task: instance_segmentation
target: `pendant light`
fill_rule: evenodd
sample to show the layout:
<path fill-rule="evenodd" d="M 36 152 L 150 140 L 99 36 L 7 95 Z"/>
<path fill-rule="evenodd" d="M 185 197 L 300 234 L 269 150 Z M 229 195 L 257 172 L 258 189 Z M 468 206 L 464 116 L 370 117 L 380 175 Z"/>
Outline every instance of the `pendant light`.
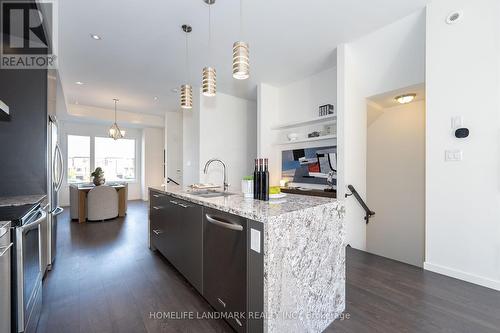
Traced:
<path fill-rule="evenodd" d="M 109 132 L 109 137 L 114 139 L 115 140 L 122 139 L 125 135 L 125 131 L 120 129 L 117 124 L 117 102 L 120 100 L 115 98 L 114 101 L 114 122 L 112 126 L 110 127 Z"/>
<path fill-rule="evenodd" d="M 236 41 L 233 45 L 232 55 L 233 57 L 233 62 L 232 66 L 233 78 L 240 80 L 244 80 L 249 78 L 250 74 L 249 53 L 249 47 L 247 42 L 241 41 Z M 242 5 L 242 0 L 240 0 L 240 39 L 243 36 L 242 29 L 243 22 L 242 17 L 243 17 L 242 12 L 243 12 Z"/>
<path fill-rule="evenodd" d="M 181 85 L 180 92 L 181 108 L 184 109 L 191 109 L 192 107 L 192 86 L 186 83 L 186 84 Z M 188 38 L 188 34 L 192 31 L 192 27 L 188 25 L 182 25 L 182 29 L 185 33 L 186 41 L 186 68 L 187 82 L 189 79 L 189 59 Z"/>
<path fill-rule="evenodd" d="M 203 95 L 210 97 L 216 95 L 216 69 L 212 67 L 208 66 L 203 68 L 202 83 L 202 91 Z M 215 2 L 215 0 L 202 0 L 208 5 L 209 11 L 209 32 L 208 30 L 209 37 L 208 41 L 209 47 L 209 60 L 211 53 L 211 7 Z"/>

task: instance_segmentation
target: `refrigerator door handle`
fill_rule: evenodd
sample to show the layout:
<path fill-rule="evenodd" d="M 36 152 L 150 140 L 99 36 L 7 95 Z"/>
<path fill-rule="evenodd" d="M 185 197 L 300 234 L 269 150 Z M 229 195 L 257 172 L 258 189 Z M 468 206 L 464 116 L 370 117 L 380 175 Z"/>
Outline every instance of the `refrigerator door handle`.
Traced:
<path fill-rule="evenodd" d="M 57 145 L 54 150 L 54 155 L 52 159 L 52 185 L 54 189 L 55 190 L 57 191 L 58 184 L 54 177 L 55 177 L 56 173 L 56 168 L 58 156 L 57 151 Z"/>
<path fill-rule="evenodd" d="M 59 191 L 62 185 L 64 174 L 64 163 L 62 153 L 60 148 L 58 144 L 56 146 L 56 150 L 58 157 L 60 168 L 60 172 L 59 179 L 57 183 L 56 191 Z"/>

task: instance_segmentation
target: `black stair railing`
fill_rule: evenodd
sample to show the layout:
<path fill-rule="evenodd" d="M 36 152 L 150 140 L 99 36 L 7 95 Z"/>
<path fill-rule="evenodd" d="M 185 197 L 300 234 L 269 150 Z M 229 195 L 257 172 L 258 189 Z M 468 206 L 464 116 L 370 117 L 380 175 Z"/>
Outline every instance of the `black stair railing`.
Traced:
<path fill-rule="evenodd" d="M 363 200 L 359 194 L 356 190 L 353 185 L 348 185 L 348 189 L 352 192 L 350 194 L 346 194 L 346 197 L 352 195 L 354 196 L 364 210 L 366 215 L 365 216 L 365 220 L 367 225 L 369 222 L 369 218 L 376 214 L 375 213 L 375 212 L 369 209 L 369 208 L 365 202 Z"/>
<path fill-rule="evenodd" d="M 167 177 L 167 183 L 173 182 L 174 184 L 179 185 L 181 185 L 179 183 L 169 177 Z"/>

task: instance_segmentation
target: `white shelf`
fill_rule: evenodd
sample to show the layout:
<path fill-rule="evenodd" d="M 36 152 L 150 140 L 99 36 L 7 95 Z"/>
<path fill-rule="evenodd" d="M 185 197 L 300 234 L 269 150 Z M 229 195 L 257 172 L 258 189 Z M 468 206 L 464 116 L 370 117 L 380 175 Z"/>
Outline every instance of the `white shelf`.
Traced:
<path fill-rule="evenodd" d="M 307 120 L 302 121 L 298 121 L 286 123 L 283 123 L 276 126 L 271 127 L 272 130 L 279 130 L 298 127 L 306 126 L 311 125 L 323 123 L 332 123 L 336 122 L 336 116 L 332 115 L 328 115 L 330 116 L 326 116 L 311 118 Z"/>
<path fill-rule="evenodd" d="M 338 136 L 334 135 L 326 135 L 322 136 L 309 138 L 299 139 L 292 141 L 280 142 L 274 144 L 276 145 L 284 145 L 293 144 L 310 142 L 327 140 L 332 139 L 334 139 Z"/>

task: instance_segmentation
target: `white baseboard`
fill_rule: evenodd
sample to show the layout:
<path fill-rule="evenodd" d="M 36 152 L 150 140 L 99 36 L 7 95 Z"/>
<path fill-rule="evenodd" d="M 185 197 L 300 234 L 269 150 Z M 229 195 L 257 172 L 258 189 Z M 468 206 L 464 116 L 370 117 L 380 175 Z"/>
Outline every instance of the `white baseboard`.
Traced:
<path fill-rule="evenodd" d="M 468 273 L 462 271 L 439 265 L 430 263 L 428 262 L 424 262 L 424 269 L 433 272 L 451 277 L 468 282 L 482 286 L 500 291 L 500 280 L 495 280 L 483 277 Z"/>

